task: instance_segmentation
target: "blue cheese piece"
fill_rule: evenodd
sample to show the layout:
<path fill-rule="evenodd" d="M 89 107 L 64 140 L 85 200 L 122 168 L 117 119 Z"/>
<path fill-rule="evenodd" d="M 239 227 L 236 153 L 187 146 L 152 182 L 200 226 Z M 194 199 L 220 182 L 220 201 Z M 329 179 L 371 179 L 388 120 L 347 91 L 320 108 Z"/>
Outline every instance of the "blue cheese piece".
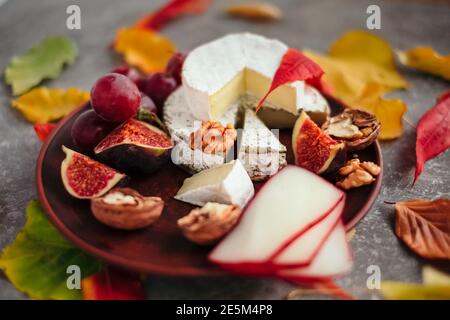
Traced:
<path fill-rule="evenodd" d="M 268 178 L 276 173 L 287 164 L 286 159 L 286 155 L 287 149 L 277 138 L 273 132 L 267 128 L 261 120 L 257 116 L 254 111 L 246 108 L 242 135 L 238 149 L 238 159 L 242 162 L 245 169 L 252 180 L 257 181 L 263 180 Z"/>

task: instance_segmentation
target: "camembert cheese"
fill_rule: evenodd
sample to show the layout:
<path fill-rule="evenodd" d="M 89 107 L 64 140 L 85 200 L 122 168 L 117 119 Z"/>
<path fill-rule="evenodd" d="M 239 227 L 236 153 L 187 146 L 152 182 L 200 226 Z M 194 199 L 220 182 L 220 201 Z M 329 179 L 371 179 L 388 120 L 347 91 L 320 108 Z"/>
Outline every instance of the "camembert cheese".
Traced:
<path fill-rule="evenodd" d="M 230 106 L 237 102 L 242 95 L 248 93 L 260 98 L 268 92 L 274 75 L 277 70 L 288 47 L 279 41 L 248 33 L 241 34 L 231 34 L 196 48 L 189 54 L 184 63 L 182 74 L 183 84 L 190 109 L 195 118 L 203 120 L 218 119 Z M 311 105 L 305 104 L 305 84 L 302 80 L 281 86 L 271 93 L 267 99 L 268 103 L 296 115 L 300 109 L 317 112 L 326 112 L 322 105 Z"/>

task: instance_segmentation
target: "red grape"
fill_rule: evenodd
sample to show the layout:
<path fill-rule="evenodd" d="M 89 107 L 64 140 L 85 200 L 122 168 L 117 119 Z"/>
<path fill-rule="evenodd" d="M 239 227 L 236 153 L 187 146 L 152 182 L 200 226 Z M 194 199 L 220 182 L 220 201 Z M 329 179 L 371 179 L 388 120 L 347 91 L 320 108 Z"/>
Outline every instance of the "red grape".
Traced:
<path fill-rule="evenodd" d="M 173 55 L 169 61 L 166 67 L 166 74 L 173 77 L 177 82 L 178 85 L 180 85 L 182 81 L 181 78 L 182 69 L 184 61 L 186 57 L 187 56 L 183 53 L 179 52 Z"/>
<path fill-rule="evenodd" d="M 101 118 L 96 114 L 94 110 L 90 109 L 80 114 L 72 125 L 71 134 L 73 140 L 76 145 L 84 150 L 88 151 L 92 151 L 99 142 L 104 138 L 115 128 L 116 124 L 106 121 Z"/>
<path fill-rule="evenodd" d="M 128 77 L 129 78 L 136 84 L 141 80 L 141 74 L 134 68 L 130 67 L 126 65 L 122 65 L 120 66 L 115 68 L 110 72 L 113 73 L 118 73 Z"/>
<path fill-rule="evenodd" d="M 146 110 L 146 111 L 158 114 L 158 110 L 155 104 L 151 98 L 145 94 L 146 93 L 141 92 L 141 102 L 140 106 L 141 108 Z"/>
<path fill-rule="evenodd" d="M 139 108 L 141 99 L 140 92 L 135 83 L 125 76 L 117 73 L 110 73 L 97 80 L 91 91 L 91 103 L 93 108 L 99 116 L 108 121 L 115 122 L 123 122 L 134 116 Z"/>
<path fill-rule="evenodd" d="M 153 100 L 156 105 L 158 109 L 158 113 L 160 114 L 165 102 L 167 98 L 177 87 L 177 83 L 175 79 L 162 73 L 155 73 L 146 79 L 142 86 L 142 91 L 146 94 Z"/>

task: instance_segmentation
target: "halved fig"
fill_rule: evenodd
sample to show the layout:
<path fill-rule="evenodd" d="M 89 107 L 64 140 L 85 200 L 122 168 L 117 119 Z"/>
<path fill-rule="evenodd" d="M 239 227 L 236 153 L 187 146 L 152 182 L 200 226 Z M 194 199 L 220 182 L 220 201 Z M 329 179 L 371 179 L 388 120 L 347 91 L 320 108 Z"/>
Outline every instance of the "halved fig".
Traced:
<path fill-rule="evenodd" d="M 161 130 L 147 123 L 135 119 L 131 119 L 126 122 L 117 128 L 106 137 L 95 147 L 94 151 L 98 158 L 117 169 L 129 173 L 151 173 L 155 171 L 168 161 L 173 144 L 169 136 Z"/>
<path fill-rule="evenodd" d="M 316 125 L 305 112 L 302 112 L 297 120 L 293 130 L 292 141 L 292 146 L 295 158 L 295 164 L 317 174 L 326 174 L 337 171 L 345 162 L 346 152 L 344 143 L 338 142 L 333 139 Z"/>
<path fill-rule="evenodd" d="M 61 163 L 61 175 L 63 183 L 68 193 L 77 198 L 82 199 L 91 199 L 103 195 L 116 185 L 125 175 L 80 153 L 74 151 L 62 145 L 62 150 L 65 152 L 66 156 L 65 160 Z"/>
<path fill-rule="evenodd" d="M 373 114 L 359 109 L 351 109 L 347 108 L 340 114 L 331 118 L 323 124 L 322 129 L 335 139 L 344 142 L 348 151 L 355 151 L 364 149 L 374 142 L 378 137 L 381 127 L 380 123 Z"/>

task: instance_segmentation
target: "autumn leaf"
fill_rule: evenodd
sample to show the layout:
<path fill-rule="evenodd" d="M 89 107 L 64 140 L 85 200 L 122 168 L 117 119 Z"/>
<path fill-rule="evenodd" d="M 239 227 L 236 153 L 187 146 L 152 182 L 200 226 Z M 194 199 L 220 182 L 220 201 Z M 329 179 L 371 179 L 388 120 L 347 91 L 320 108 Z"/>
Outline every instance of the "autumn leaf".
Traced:
<path fill-rule="evenodd" d="M 353 101 L 350 105 L 356 106 L 360 109 L 373 113 L 383 126 L 379 136 L 380 139 L 392 139 L 400 137 L 404 131 L 402 119 L 407 110 L 407 105 L 400 99 L 386 99 L 382 97 L 383 88 L 378 85 L 367 85 L 361 96 Z"/>
<path fill-rule="evenodd" d="M 71 265 L 76 265 L 80 267 L 82 277 L 88 276 L 101 268 L 101 262 L 89 256 L 82 251 L 76 248 L 61 235 L 47 219 L 38 201 L 34 200 L 27 205 L 27 217 L 26 224 L 16 237 L 15 241 L 4 249 L 0 257 L 0 268 L 16 288 L 34 299 L 82 299 L 81 290 L 71 290 L 66 287 L 68 278 L 67 267 Z"/>
<path fill-rule="evenodd" d="M 421 118 L 418 123 L 416 131 L 416 167 L 414 181 L 415 182 L 423 170 L 424 164 L 427 161 L 435 157 L 450 147 L 450 89 L 440 96 L 437 101 L 437 104 L 427 111 Z"/>
<path fill-rule="evenodd" d="M 422 282 L 425 284 L 435 284 L 446 285 L 450 287 L 450 275 L 443 272 L 433 267 L 429 266 L 424 266 L 422 269 Z"/>
<path fill-rule="evenodd" d="M 176 51 L 176 48 L 172 42 L 167 38 L 155 32 L 135 27 L 127 27 L 121 29 L 118 31 L 114 45 L 115 50 L 124 56 L 125 61 L 129 64 L 138 68 L 145 73 L 164 71 L 165 67 L 172 56 Z"/>
<path fill-rule="evenodd" d="M 267 21 L 274 20 L 278 20 L 282 18 L 282 11 L 278 7 L 274 5 L 269 3 L 257 2 L 253 2 L 249 3 L 234 4 L 227 6 L 224 10 L 228 15 L 254 20 L 263 20 Z"/>
<path fill-rule="evenodd" d="M 450 285 L 431 284 L 427 285 L 418 284 L 414 283 L 410 283 L 387 281 L 383 281 L 381 284 L 381 292 L 385 299 L 390 300 L 450 300 Z"/>
<path fill-rule="evenodd" d="M 141 28 L 151 30 L 159 30 L 171 21 L 183 15 L 188 14 L 202 14 L 208 9 L 212 2 L 212 0 L 171 0 L 165 5 L 156 11 L 148 14 L 143 17 L 136 22 L 135 26 Z"/>
<path fill-rule="evenodd" d="M 144 289 L 139 274 L 122 270 L 112 267 L 107 267 L 99 272 L 84 279 L 82 282 L 83 295 L 85 300 L 140 300 L 144 299 Z"/>
<path fill-rule="evenodd" d="M 34 89 L 14 100 L 11 103 L 13 107 L 21 111 L 28 121 L 35 123 L 44 123 L 58 120 L 77 108 L 86 103 L 89 99 L 89 93 L 75 88 L 70 88 L 66 90 L 62 89 L 52 89 L 44 87 L 40 87 Z"/>
<path fill-rule="evenodd" d="M 450 260 L 450 200 L 446 199 L 433 200 L 435 201 L 421 200 L 413 200 L 402 202 L 397 202 L 395 205 L 396 212 L 395 233 L 409 248 L 417 254 L 425 258 L 434 259 L 443 259 Z"/>
<path fill-rule="evenodd" d="M 409 67 L 441 77 L 446 80 L 450 80 L 450 55 L 443 56 L 434 51 L 431 47 L 418 47 L 404 51 L 399 51 L 398 56 L 401 63 Z"/>
<path fill-rule="evenodd" d="M 56 124 L 52 123 L 37 123 L 33 126 L 36 133 L 36 134 L 41 142 L 44 142 L 56 126 Z"/>
<path fill-rule="evenodd" d="M 342 36 L 331 46 L 327 55 L 320 54 L 307 50 L 303 52 L 322 67 L 325 73 L 323 78 L 333 89 L 333 95 L 351 107 L 363 109 L 375 113 L 382 126 L 380 139 L 393 139 L 401 135 L 403 131 L 402 122 L 402 117 L 406 109 L 406 104 L 399 99 L 385 99 L 384 95 L 392 90 L 406 88 L 408 83 L 398 72 L 395 66 L 394 53 L 389 44 L 379 37 L 364 31 L 350 31 Z"/>
<path fill-rule="evenodd" d="M 78 52 L 76 45 L 70 38 L 62 36 L 53 36 L 45 38 L 25 54 L 13 58 L 5 71 L 5 79 L 6 83 L 12 86 L 13 95 L 18 95 L 27 91 L 37 85 L 45 79 L 56 79 L 60 74 L 65 64 L 72 64 Z"/>
<path fill-rule="evenodd" d="M 277 88 L 287 83 L 291 83 L 297 81 L 309 81 L 315 83 L 319 83 L 323 73 L 323 71 L 319 65 L 304 55 L 299 50 L 290 47 L 284 55 L 280 64 L 274 75 L 269 91 L 265 95 L 259 102 L 256 108 L 257 112 L 261 106 L 269 95 Z"/>

